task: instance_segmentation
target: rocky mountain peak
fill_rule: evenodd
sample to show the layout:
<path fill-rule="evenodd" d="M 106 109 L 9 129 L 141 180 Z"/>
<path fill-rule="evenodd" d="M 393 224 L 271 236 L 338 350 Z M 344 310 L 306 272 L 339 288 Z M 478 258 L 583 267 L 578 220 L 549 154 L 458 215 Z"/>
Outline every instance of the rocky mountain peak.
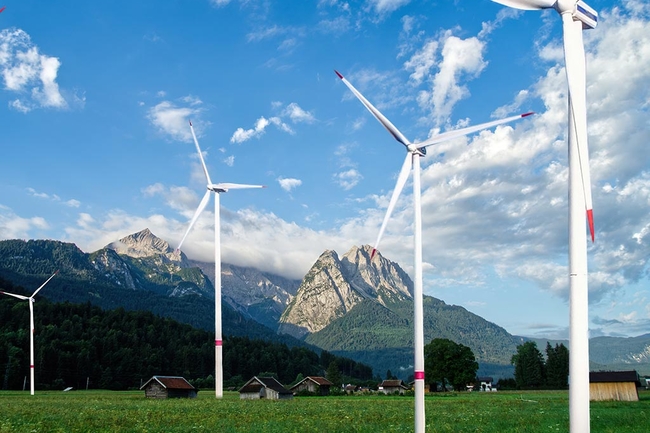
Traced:
<path fill-rule="evenodd" d="M 304 278 L 295 297 L 284 312 L 280 320 L 280 331 L 301 338 L 307 334 L 317 332 L 336 319 L 345 315 L 355 306 L 367 298 L 383 305 L 394 300 L 412 299 L 413 283 L 405 272 L 396 264 L 384 258 L 378 253 L 371 259 L 372 246 L 366 245 L 361 247 L 353 246 L 340 260 L 336 251 L 330 250 L 323 252 Z"/>
<path fill-rule="evenodd" d="M 181 253 L 173 250 L 167 242 L 155 236 L 147 227 L 139 232 L 127 236 L 106 246 L 106 248 L 114 250 L 119 254 L 127 255 L 134 258 L 149 257 L 159 255 L 165 255 L 171 260 L 178 261 L 182 260 Z"/>

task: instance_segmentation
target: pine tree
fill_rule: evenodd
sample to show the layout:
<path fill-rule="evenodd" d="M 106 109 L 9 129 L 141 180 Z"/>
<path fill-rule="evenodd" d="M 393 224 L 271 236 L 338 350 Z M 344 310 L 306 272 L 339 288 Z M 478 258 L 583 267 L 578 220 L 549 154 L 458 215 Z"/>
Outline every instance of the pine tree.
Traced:
<path fill-rule="evenodd" d="M 511 363 L 515 365 L 515 378 L 518 388 L 522 389 L 531 388 L 538 388 L 545 384 L 545 369 L 543 357 L 535 342 L 529 341 L 521 345 L 517 346 L 517 353 L 512 356 Z"/>
<path fill-rule="evenodd" d="M 562 344 L 556 344 L 554 348 L 547 341 L 546 353 L 547 357 L 546 364 L 547 386 L 554 389 L 566 389 L 568 386 L 569 362 L 569 350 Z"/>

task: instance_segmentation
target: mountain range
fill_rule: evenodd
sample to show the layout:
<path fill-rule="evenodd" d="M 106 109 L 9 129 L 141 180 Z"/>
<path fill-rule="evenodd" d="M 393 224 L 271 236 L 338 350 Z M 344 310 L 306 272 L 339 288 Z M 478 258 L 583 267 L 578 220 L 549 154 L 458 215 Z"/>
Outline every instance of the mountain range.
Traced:
<path fill-rule="evenodd" d="M 413 348 L 413 282 L 400 266 L 377 253 L 371 260 L 369 246 L 354 246 L 341 257 L 334 251 L 324 251 L 302 280 L 293 280 L 252 268 L 222 263 L 222 297 L 224 334 L 287 342 L 291 345 L 307 344 L 371 365 L 380 377 L 388 370 L 405 379 L 412 370 Z M 106 309 L 148 310 L 206 330 L 214 330 L 214 263 L 194 262 L 145 229 L 116 241 L 93 253 L 84 253 L 73 244 L 48 240 L 0 240 L 0 277 L 26 288 L 37 287 L 57 268 L 61 273 L 39 294 L 53 301 L 88 302 Z M 424 296 L 425 342 L 435 338 L 448 338 L 471 348 L 479 361 L 481 375 L 507 376 L 512 374 L 511 358 L 525 338 L 511 335 L 504 329 L 458 306 L 449 305 L 436 298 Z M 591 340 L 592 369 L 633 368 L 644 374 L 650 374 L 650 334 L 633 338 L 601 337 Z M 538 348 L 543 351 L 547 340 L 538 340 Z"/>

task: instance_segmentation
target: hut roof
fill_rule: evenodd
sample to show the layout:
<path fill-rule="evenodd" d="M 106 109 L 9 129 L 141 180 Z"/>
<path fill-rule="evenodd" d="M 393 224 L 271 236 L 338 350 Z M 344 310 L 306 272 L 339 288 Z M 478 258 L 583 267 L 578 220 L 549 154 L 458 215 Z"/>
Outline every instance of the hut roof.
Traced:
<path fill-rule="evenodd" d="M 157 382 L 166 389 L 181 390 L 193 390 L 195 389 L 187 380 L 182 377 L 168 376 L 154 376 L 139 388 L 143 390 L 150 382 L 155 381 Z"/>
<path fill-rule="evenodd" d="M 389 388 L 394 387 L 399 387 L 406 388 L 402 380 L 384 380 L 379 386 L 386 388 L 389 387 Z"/>
<path fill-rule="evenodd" d="M 640 387 L 640 382 L 638 374 L 634 369 L 630 371 L 611 371 L 591 372 L 589 373 L 590 383 L 607 382 L 636 382 Z"/>
<path fill-rule="evenodd" d="M 282 384 L 272 377 L 258 377 L 254 376 L 238 391 L 241 393 L 254 393 L 259 392 L 262 387 L 268 388 L 273 390 L 281 394 L 292 394 L 291 391 L 287 390 Z"/>
<path fill-rule="evenodd" d="M 318 376 L 308 376 L 290 388 L 293 390 L 305 382 L 310 381 L 320 386 L 333 386 L 333 383 L 326 379 L 326 378 Z"/>

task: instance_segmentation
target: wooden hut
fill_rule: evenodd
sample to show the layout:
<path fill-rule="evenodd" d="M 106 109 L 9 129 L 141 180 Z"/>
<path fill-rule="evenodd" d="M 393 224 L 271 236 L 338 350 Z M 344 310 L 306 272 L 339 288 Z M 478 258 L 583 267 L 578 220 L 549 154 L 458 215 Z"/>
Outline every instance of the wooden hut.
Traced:
<path fill-rule="evenodd" d="M 631 371 L 618 371 L 590 372 L 590 401 L 606 401 L 610 400 L 621 401 L 639 401 L 637 388 L 640 387 L 640 380 L 637 372 L 633 370 Z"/>
<path fill-rule="evenodd" d="M 330 387 L 333 386 L 333 383 L 323 377 L 313 376 L 308 376 L 294 386 L 289 389 L 294 395 L 304 391 L 323 396 L 329 395 L 330 391 Z"/>
<path fill-rule="evenodd" d="M 253 376 L 239 391 L 240 395 L 240 399 L 269 399 L 276 400 L 293 399 L 293 393 L 288 390 L 273 377 L 259 377 Z"/>
<path fill-rule="evenodd" d="M 404 394 L 404 391 L 410 389 L 404 384 L 402 380 L 385 380 L 378 386 L 378 391 L 387 394 L 396 394 L 394 393 Z"/>
<path fill-rule="evenodd" d="M 194 387 L 182 377 L 166 376 L 154 376 L 139 388 L 145 391 L 146 398 L 155 398 L 159 399 L 174 398 L 196 398 L 199 389 L 194 388 Z"/>

